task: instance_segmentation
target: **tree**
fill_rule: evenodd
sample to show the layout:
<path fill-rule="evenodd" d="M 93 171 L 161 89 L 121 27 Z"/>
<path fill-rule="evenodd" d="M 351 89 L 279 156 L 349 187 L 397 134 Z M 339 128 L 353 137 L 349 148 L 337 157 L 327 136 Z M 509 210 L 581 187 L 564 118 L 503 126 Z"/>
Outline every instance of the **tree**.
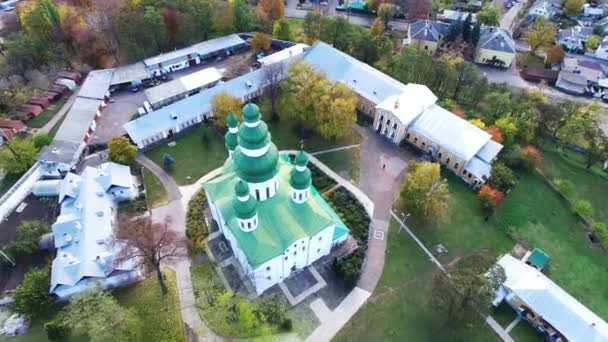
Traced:
<path fill-rule="evenodd" d="M 6 249 L 15 255 L 30 255 L 36 253 L 39 249 L 39 241 L 42 236 L 43 235 L 50 232 L 49 226 L 41 221 L 23 221 L 18 227 L 15 239 L 7 244 Z"/>
<path fill-rule="evenodd" d="M 450 195 L 447 180 L 441 178 L 439 163 L 421 162 L 417 162 L 410 165 L 409 170 L 401 189 L 400 198 L 405 208 L 416 217 L 426 220 L 442 220 L 447 214 L 450 203 Z"/>
<path fill-rule="evenodd" d="M 213 97 L 212 101 L 212 105 L 213 119 L 216 126 L 222 128 L 226 127 L 226 120 L 228 113 L 234 113 L 241 120 L 241 111 L 242 103 L 240 99 L 233 96 L 226 92 L 221 92 Z"/>
<path fill-rule="evenodd" d="M 195 24 L 195 32 L 198 33 L 200 40 L 208 40 L 214 25 L 215 18 L 213 6 L 215 2 L 211 0 L 202 0 L 198 1 L 193 1 L 189 2 L 186 11 L 192 15 L 192 18 Z M 235 21 L 239 20 L 238 25 L 243 25 L 247 23 L 241 20 L 244 18 L 239 18 L 239 14 L 237 14 L 237 5 L 235 2 L 233 15 Z M 243 30 L 246 32 L 250 30 Z"/>
<path fill-rule="evenodd" d="M 144 30 L 146 34 L 146 42 L 149 44 L 153 44 L 155 48 L 151 50 L 156 52 L 160 52 L 166 48 L 168 43 L 168 36 L 167 29 L 165 25 L 165 20 L 159 11 L 155 7 L 151 6 L 146 6 L 144 12 L 143 19 L 145 26 Z"/>
<path fill-rule="evenodd" d="M 569 197 L 573 195 L 575 190 L 575 186 L 571 181 L 563 179 L 554 179 L 554 183 L 560 192 Z"/>
<path fill-rule="evenodd" d="M 248 32 L 252 30 L 254 25 L 251 10 L 247 4 L 247 1 L 243 0 L 235 0 L 232 4 L 233 11 L 234 13 L 235 25 L 237 32 Z"/>
<path fill-rule="evenodd" d="M 591 142 L 591 138 L 595 136 L 598 128 L 599 117 L 601 110 L 600 106 L 596 102 L 592 102 L 585 106 L 580 107 L 570 113 L 566 117 L 562 119 L 563 122 L 557 130 L 556 134 L 563 144 L 571 144 L 580 146 L 584 148 L 588 148 Z"/>
<path fill-rule="evenodd" d="M 492 168 L 491 175 L 490 179 L 493 186 L 501 191 L 505 192 L 512 188 L 516 184 L 517 180 L 514 172 L 503 163 L 496 163 Z"/>
<path fill-rule="evenodd" d="M 58 318 L 53 320 L 49 321 L 44 324 L 44 329 L 47 335 L 48 341 L 64 341 L 69 335 L 69 328 L 62 322 Z"/>
<path fill-rule="evenodd" d="M 476 48 L 478 44 L 480 38 L 481 28 L 481 23 L 478 21 L 477 21 L 474 26 L 471 35 L 471 42 L 473 47 Z"/>
<path fill-rule="evenodd" d="M 50 281 L 49 270 L 48 268 L 33 268 L 26 273 L 22 282 L 13 292 L 13 302 L 11 305 L 12 309 L 19 313 L 26 315 L 30 318 L 34 318 L 46 312 L 51 308 L 53 301 L 49 294 L 49 285 Z"/>
<path fill-rule="evenodd" d="M 322 80 L 322 76 L 314 70 L 311 65 L 305 62 L 297 62 L 291 64 L 288 70 L 286 79 L 282 82 L 281 89 L 283 95 L 281 100 L 281 107 L 284 113 L 288 113 L 298 120 L 305 123 L 310 123 L 314 122 L 315 111 L 314 113 L 315 100 L 312 95 L 316 84 Z"/>
<path fill-rule="evenodd" d="M 556 30 L 553 24 L 548 21 L 540 16 L 536 18 L 534 23 L 531 28 L 524 36 L 524 41 L 530 46 L 532 54 L 536 54 L 537 50 L 542 47 L 548 47 L 554 44 L 556 34 Z"/>
<path fill-rule="evenodd" d="M 284 1 L 282 0 L 259 0 L 257 6 L 256 11 L 267 20 L 268 20 L 271 26 L 273 25 L 275 21 L 284 16 L 285 12 Z"/>
<path fill-rule="evenodd" d="M 608 246 L 608 229 L 604 223 L 599 222 L 595 222 L 592 226 L 593 229 L 604 247 Z"/>
<path fill-rule="evenodd" d="M 381 19 L 380 18 L 376 18 L 373 23 L 370 30 L 372 35 L 377 36 L 377 35 L 381 35 L 385 30 L 385 22 Z"/>
<path fill-rule="evenodd" d="M 349 134 L 353 125 L 356 123 L 356 108 L 358 101 L 357 95 L 348 87 L 340 82 L 332 83 L 326 80 L 317 84 L 315 88 L 315 98 L 319 97 L 315 102 L 314 108 L 316 113 L 314 122 L 316 131 L 325 139 L 334 139 L 341 138 Z"/>
<path fill-rule="evenodd" d="M 402 0 L 404 4 L 398 4 L 402 7 L 409 18 L 428 19 L 432 9 L 432 5 L 430 0 Z"/>
<path fill-rule="evenodd" d="M 585 3 L 585 0 L 566 0 L 564 6 L 564 12 L 568 15 L 573 15 L 577 14 L 581 12 Z"/>
<path fill-rule="evenodd" d="M 599 36 L 595 35 L 591 35 L 587 38 L 585 46 L 587 49 L 594 50 L 600 45 L 601 38 Z M 573 1 L 577 1 L 579 0 L 575 0 Z"/>
<path fill-rule="evenodd" d="M 162 223 L 153 223 L 147 218 L 140 218 L 133 220 L 129 220 L 121 218 L 114 235 L 114 243 L 120 248 L 114 263 L 119 265 L 125 262 L 134 262 L 143 267 L 149 271 L 155 271 L 161 291 L 163 295 L 167 294 L 168 290 L 163 277 L 161 266 L 169 259 L 187 257 L 187 240 L 171 229 L 171 220 L 168 215 Z"/>
<path fill-rule="evenodd" d="M 164 169 L 169 171 L 173 169 L 176 162 L 175 160 L 170 154 L 166 153 L 165 153 L 162 160 L 163 162 L 163 167 Z"/>
<path fill-rule="evenodd" d="M 322 27 L 322 23 L 323 19 L 321 13 L 318 11 L 309 11 L 306 15 L 302 24 L 302 29 L 305 39 L 305 43 L 312 45 L 316 41 L 320 39 L 321 35 Z"/>
<path fill-rule="evenodd" d="M 32 141 L 36 149 L 40 150 L 43 147 L 51 144 L 53 138 L 50 134 L 42 132 L 36 134 L 32 137 Z"/>
<path fill-rule="evenodd" d="M 38 150 L 32 141 L 28 139 L 15 138 L 6 143 L 5 142 L 6 149 L 0 149 L 0 168 L 10 174 L 19 174 L 26 171 L 35 163 Z"/>
<path fill-rule="evenodd" d="M 108 157 L 112 162 L 128 165 L 132 164 L 137 156 L 138 149 L 136 145 L 133 145 L 127 137 L 122 136 L 110 139 L 108 146 L 109 150 Z"/>
<path fill-rule="evenodd" d="M 485 130 L 485 123 L 479 118 L 473 118 L 467 121 L 470 121 L 468 122 L 479 128 L 483 130 L 484 128 Z"/>
<path fill-rule="evenodd" d="M 565 55 L 565 53 L 562 47 L 558 45 L 554 45 L 546 49 L 546 62 L 550 64 L 560 63 L 564 59 Z"/>
<path fill-rule="evenodd" d="M 504 142 L 504 138 L 501 129 L 494 125 L 492 125 L 486 129 L 486 133 L 487 132 L 491 135 L 493 140 L 497 142 L 502 144 Z"/>
<path fill-rule="evenodd" d="M 213 14 L 212 19 L 213 31 L 219 34 L 224 35 L 232 33 L 236 30 L 235 14 L 230 5 L 226 2 L 221 2 L 215 1 L 213 7 Z"/>
<path fill-rule="evenodd" d="M 440 273 L 436 275 L 432 283 L 430 303 L 444 313 L 447 319 L 459 325 L 479 318 L 479 313 L 485 315 L 494 296 L 494 292 L 505 282 L 505 271 L 501 266 L 494 264 L 495 261 L 491 253 L 478 252 L 472 255 L 467 256 L 458 263 L 457 269 L 448 275 Z"/>
<path fill-rule="evenodd" d="M 502 133 L 504 138 L 504 142 L 506 145 L 510 145 L 514 143 L 518 130 L 517 124 L 513 118 L 509 116 L 505 116 L 498 119 L 494 124 L 499 128 Z"/>
<path fill-rule="evenodd" d="M 493 188 L 489 184 L 485 184 L 481 186 L 478 194 L 478 198 L 480 201 L 483 207 L 488 208 L 496 208 L 504 199 L 504 193 L 498 190 Z"/>
<path fill-rule="evenodd" d="M 289 23 L 286 18 L 281 18 L 275 22 L 273 26 L 273 37 L 277 39 L 290 41 L 294 40 L 293 34 L 291 30 L 291 27 Z"/>
<path fill-rule="evenodd" d="M 588 217 L 592 215 L 594 211 L 592 204 L 588 201 L 586 200 L 580 199 L 576 201 L 575 202 L 573 208 L 574 211 L 579 215 L 584 217 Z"/>
<path fill-rule="evenodd" d="M 489 4 L 484 5 L 480 11 L 476 15 L 477 20 L 479 24 L 482 24 L 488 26 L 498 26 L 500 23 L 500 18 L 501 14 L 499 8 L 491 3 L 487 3 Z"/>
<path fill-rule="evenodd" d="M 262 33 L 259 32 L 255 34 L 251 40 L 251 46 L 254 51 L 254 52 L 258 53 L 259 52 L 265 52 L 269 50 L 272 42 L 272 38 L 269 35 Z"/>
<path fill-rule="evenodd" d="M 542 157 L 539 150 L 532 145 L 528 145 L 522 148 L 521 148 L 520 152 L 521 158 L 523 162 L 523 166 L 529 171 L 531 171 L 542 166 Z"/>
<path fill-rule="evenodd" d="M 608 138 L 599 127 L 598 127 L 594 130 L 590 131 L 587 135 L 587 139 L 589 143 L 585 156 L 586 167 L 588 170 L 592 166 L 597 162 L 602 161 L 608 159 Z"/>
<path fill-rule="evenodd" d="M 472 15 L 473 14 L 469 13 L 466 18 L 463 24 L 462 34 L 464 42 L 468 42 L 470 41 L 472 37 L 471 36 L 472 32 L 471 31 L 472 19 Z"/>
<path fill-rule="evenodd" d="M 91 290 L 76 295 L 71 299 L 69 303 L 62 311 L 61 317 L 65 325 L 72 329 L 75 333 L 81 336 L 87 336 L 91 342 L 107 342 L 116 341 L 118 337 L 126 341 L 138 339 L 138 334 L 142 323 L 135 314 L 132 309 L 128 309 L 120 305 L 108 292 L 96 290 Z"/>
<path fill-rule="evenodd" d="M 390 3 L 382 3 L 378 8 L 377 15 L 383 22 L 387 24 L 393 19 L 394 13 L 394 5 Z"/>
<path fill-rule="evenodd" d="M 279 62 L 265 67 L 263 72 L 265 92 L 270 102 L 271 108 L 271 115 L 274 120 L 278 120 L 277 105 L 279 98 L 281 87 L 281 82 L 285 76 L 285 65 L 281 62 Z"/>

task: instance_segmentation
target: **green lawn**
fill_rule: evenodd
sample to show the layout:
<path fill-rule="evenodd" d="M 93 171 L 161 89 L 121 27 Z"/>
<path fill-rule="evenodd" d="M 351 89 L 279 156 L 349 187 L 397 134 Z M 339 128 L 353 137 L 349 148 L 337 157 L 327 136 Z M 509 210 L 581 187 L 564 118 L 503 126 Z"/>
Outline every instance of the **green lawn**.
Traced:
<path fill-rule="evenodd" d="M 164 298 L 162 295 L 155 275 L 151 274 L 143 281 L 133 286 L 116 290 L 115 295 L 118 301 L 123 305 L 134 310 L 136 314 L 142 323 L 140 335 L 142 341 L 185 341 L 184 329 L 184 325 L 182 321 L 175 274 L 173 271 L 164 271 L 169 292 Z"/>
<path fill-rule="evenodd" d="M 151 172 L 147 169 L 143 167 L 143 181 L 148 199 L 148 205 L 152 208 L 164 205 L 168 203 L 168 195 L 166 190 L 163 185 L 157 177 Z"/>
<path fill-rule="evenodd" d="M 13 174 L 7 174 L 1 179 L 0 180 L 0 196 L 4 195 L 19 179 L 22 175 L 22 174 L 15 175 Z"/>
<path fill-rule="evenodd" d="M 68 97 L 63 97 L 62 99 L 52 104 L 41 112 L 41 114 L 31 120 L 27 121 L 27 125 L 32 128 L 40 128 L 42 127 L 53 118 L 59 109 L 61 109 L 65 102 L 67 101 Z"/>
<path fill-rule="evenodd" d="M 141 341 L 185 341 L 176 284 L 174 271 L 165 272 L 169 294 L 163 299 L 156 279 L 153 275 L 141 282 L 129 287 L 115 290 L 114 294 L 117 300 L 123 305 L 134 310 L 141 323 Z M 48 339 L 43 327 L 44 323 L 55 318 L 54 316 L 61 311 L 58 306 L 53 312 L 33 321 L 31 326 L 26 335 L 14 338 L 0 337 L 0 342 L 47 342 Z M 84 336 L 70 336 L 66 342 L 84 342 L 89 340 Z"/>
<path fill-rule="evenodd" d="M 322 154 L 316 156 L 319 160 L 325 164 L 341 176 L 348 180 L 353 180 L 353 183 L 357 183 L 359 176 L 359 168 L 360 152 L 359 148 L 352 148 L 350 149 Z"/>
<path fill-rule="evenodd" d="M 204 175 L 218 167 L 222 166 L 228 156 L 228 153 L 224 145 L 224 138 L 212 128 L 201 125 L 182 135 L 174 139 L 176 146 L 172 147 L 168 147 L 168 142 L 164 142 L 160 145 L 144 153 L 160 166 L 164 166 L 162 160 L 165 153 L 169 154 L 175 159 L 176 163 L 173 170 L 170 172 L 179 185 L 185 185 L 193 183 Z M 207 140 L 203 141 L 203 134 L 206 134 Z"/>
<path fill-rule="evenodd" d="M 336 337 L 335 341 L 494 341 L 498 340 L 492 331 L 480 320 L 459 330 L 446 325 L 446 321 L 441 314 L 428 305 L 432 278 L 436 271 L 436 268 L 413 240 L 404 234 L 397 231 L 398 225 L 393 219 L 388 237 L 387 256 L 382 277 L 374 293 L 365 305 L 347 324 Z"/>
<path fill-rule="evenodd" d="M 509 333 L 513 339 L 517 342 L 539 342 L 543 341 L 543 337 L 528 323 L 524 321 L 520 321 Z"/>
<path fill-rule="evenodd" d="M 595 210 L 593 217 L 596 220 L 608 224 L 608 206 L 605 201 L 608 193 L 608 173 L 604 172 L 598 163 L 588 170 L 586 167 L 583 155 L 569 151 L 558 151 L 554 146 L 550 146 L 543 149 L 543 156 L 547 177 L 552 180 L 556 178 L 567 180 L 571 182 L 575 185 L 575 189 L 572 202 L 578 199 L 585 199 L 591 202 Z"/>
<path fill-rule="evenodd" d="M 498 307 L 492 308 L 491 315 L 504 329 L 515 320 L 517 316 L 517 314 L 513 308 L 508 304 L 504 300 Z"/>
<path fill-rule="evenodd" d="M 523 178 L 518 185 L 508 196 L 506 202 L 498 209 L 495 219 L 491 222 L 505 228 L 509 227 L 517 238 L 523 240 L 530 248 L 537 247 L 546 252 L 552 259 L 546 272 L 549 277 L 586 306 L 604 319 L 608 319 L 608 255 L 602 250 L 591 247 L 579 221 L 571 212 L 566 201 L 560 197 L 537 175 L 531 175 Z"/>
<path fill-rule="evenodd" d="M 537 56 L 530 53 L 517 53 L 516 56 L 516 62 L 519 67 L 524 67 L 522 66 L 526 65 L 530 67 L 544 67 L 544 63 L 543 59 Z"/>

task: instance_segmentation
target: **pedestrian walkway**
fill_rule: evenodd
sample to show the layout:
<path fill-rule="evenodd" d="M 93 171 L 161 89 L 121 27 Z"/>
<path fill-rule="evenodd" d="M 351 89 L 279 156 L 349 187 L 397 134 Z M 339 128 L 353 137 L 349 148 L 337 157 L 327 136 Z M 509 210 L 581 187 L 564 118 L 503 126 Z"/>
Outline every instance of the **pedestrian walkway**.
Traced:
<path fill-rule="evenodd" d="M 504 342 L 515 342 L 511 336 L 495 321 L 493 317 L 489 316 L 488 315 L 485 319 L 486 322 L 495 332 Z"/>
<path fill-rule="evenodd" d="M 349 145 L 335 148 L 319 151 L 310 153 L 310 155 L 316 156 L 318 155 L 335 152 L 359 147 L 362 144 L 352 144 L 354 145 Z"/>
<path fill-rule="evenodd" d="M 34 131 L 41 132 L 48 133 L 55 125 L 58 121 L 62 119 L 67 112 L 71 107 L 76 99 L 77 98 L 80 87 L 73 90 L 73 92 L 69 98 L 50 120 L 42 127 Z"/>
<path fill-rule="evenodd" d="M 170 201 L 176 200 L 182 197 L 178 186 L 174 179 L 164 170 L 154 162 L 145 156 L 145 155 L 141 153 L 137 156 L 136 160 L 138 163 L 145 167 L 157 177 L 161 182 L 167 191 Z"/>

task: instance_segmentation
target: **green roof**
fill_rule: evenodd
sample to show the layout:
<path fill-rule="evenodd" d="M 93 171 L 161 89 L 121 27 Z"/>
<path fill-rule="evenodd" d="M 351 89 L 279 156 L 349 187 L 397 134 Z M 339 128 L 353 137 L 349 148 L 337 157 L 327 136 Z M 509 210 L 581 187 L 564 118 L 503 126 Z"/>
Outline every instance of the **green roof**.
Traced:
<path fill-rule="evenodd" d="M 237 147 L 238 143 L 238 135 L 235 133 L 227 132 L 225 135 L 225 145 L 228 150 L 233 151 Z"/>
<path fill-rule="evenodd" d="M 550 259 L 550 258 L 545 252 L 540 249 L 536 248 L 534 248 L 534 249 L 530 255 L 527 260 L 527 262 L 535 266 L 540 270 L 541 270 L 549 263 Z"/>
<path fill-rule="evenodd" d="M 253 123 L 258 121 L 259 119 L 260 121 L 260 112 L 258 106 L 252 103 L 248 103 L 242 108 L 243 120 L 244 121 L 249 123 Z"/>
<path fill-rule="evenodd" d="M 306 153 L 304 151 L 300 150 L 296 155 L 295 160 L 295 164 L 301 166 L 306 166 L 308 162 L 308 157 Z"/>
<path fill-rule="evenodd" d="M 307 168 L 303 171 L 297 171 L 294 166 L 290 173 L 290 185 L 295 189 L 299 190 L 303 190 L 307 188 L 312 184 L 311 179 L 311 171 Z"/>
<path fill-rule="evenodd" d="M 235 114 L 231 112 L 230 112 L 227 117 L 227 126 L 233 128 L 238 126 L 238 120 Z"/>
<path fill-rule="evenodd" d="M 255 183 L 263 182 L 272 178 L 278 172 L 278 150 L 274 144 L 270 144 L 270 148 L 264 155 L 257 157 L 251 157 L 246 155 L 240 150 L 240 146 L 236 147 L 233 156 L 235 167 L 239 177 L 248 182 Z"/>
<path fill-rule="evenodd" d="M 238 134 L 238 141 L 239 145 L 247 149 L 253 150 L 262 148 L 271 142 L 271 136 L 268 130 L 268 127 L 266 123 L 262 121 L 255 127 L 249 127 L 244 124 L 241 124 Z"/>
<path fill-rule="evenodd" d="M 291 200 L 289 183 L 290 173 L 294 166 L 284 158 L 280 158 L 278 163 L 279 173 L 279 188 L 277 194 L 270 199 L 260 202 L 256 202 L 256 209 L 258 216 L 258 228 L 251 232 L 244 232 L 239 228 L 234 207 L 235 195 L 234 187 L 239 180 L 237 174 L 226 164 L 223 169 L 229 172 L 203 185 L 209 197 L 220 211 L 227 225 L 252 266 L 256 267 L 271 259 L 283 254 L 285 249 L 301 238 L 313 236 L 332 224 L 339 226 L 339 236 L 343 235 L 346 228 L 338 216 L 315 189 L 311 186 L 311 196 L 305 203 L 297 204 Z"/>

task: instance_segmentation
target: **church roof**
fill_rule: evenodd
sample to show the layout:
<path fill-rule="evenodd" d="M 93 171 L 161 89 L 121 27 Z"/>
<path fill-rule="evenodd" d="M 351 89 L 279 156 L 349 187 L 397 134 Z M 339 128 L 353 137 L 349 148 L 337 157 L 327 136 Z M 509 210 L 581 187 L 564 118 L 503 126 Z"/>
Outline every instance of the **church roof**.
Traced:
<path fill-rule="evenodd" d="M 289 180 L 291 171 L 294 167 L 286 155 L 279 159 L 279 187 L 275 196 L 264 201 L 257 202 L 258 226 L 255 230 L 248 232 L 242 231 L 239 227 L 233 204 L 235 200 L 235 186 L 239 181 L 239 177 L 234 171 L 235 165 L 223 167 L 228 172 L 204 185 L 209 197 L 220 211 L 230 231 L 237 241 L 252 266 L 256 267 L 273 258 L 282 255 L 287 248 L 299 239 L 312 236 L 333 224 L 340 228 L 338 237 L 348 232 L 345 225 L 317 191 L 314 187 L 310 188 L 310 197 L 306 202 L 298 204 L 291 200 Z"/>

